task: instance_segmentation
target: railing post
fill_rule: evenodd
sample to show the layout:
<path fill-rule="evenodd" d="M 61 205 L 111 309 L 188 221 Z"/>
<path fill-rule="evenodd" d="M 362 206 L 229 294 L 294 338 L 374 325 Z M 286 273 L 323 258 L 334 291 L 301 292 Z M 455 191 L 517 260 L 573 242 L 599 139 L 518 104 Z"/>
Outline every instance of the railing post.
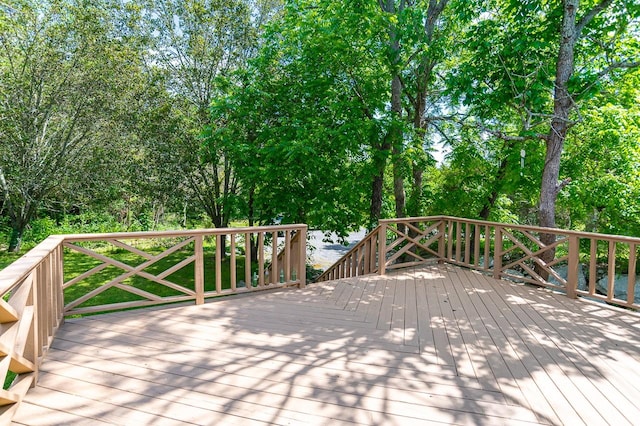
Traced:
<path fill-rule="evenodd" d="M 446 222 L 442 218 L 438 226 L 438 263 L 444 263 L 445 258 L 446 254 Z"/>
<path fill-rule="evenodd" d="M 494 252 L 494 268 L 493 275 L 495 279 L 501 279 L 502 261 L 502 229 L 500 226 L 496 226 L 495 229 Z"/>
<path fill-rule="evenodd" d="M 616 256 L 617 258 L 616 249 L 616 243 L 613 239 L 609 241 L 608 260 L 608 270 L 607 275 L 608 279 L 607 290 L 607 300 L 612 300 L 615 295 L 615 274 Z"/>
<path fill-rule="evenodd" d="M 378 269 L 379 275 L 385 275 L 386 271 L 386 240 L 387 226 L 385 222 L 380 223 L 378 238 L 378 264 L 379 262 Z"/>
<path fill-rule="evenodd" d="M 306 284 L 306 253 L 307 231 L 307 226 L 299 230 L 300 235 L 298 239 L 299 249 L 298 270 L 299 288 L 305 288 Z"/>
<path fill-rule="evenodd" d="M 54 280 L 55 284 L 56 292 L 58 295 L 56 310 L 57 321 L 58 327 L 64 323 L 64 292 L 63 288 L 64 278 L 64 255 L 63 242 L 60 243 L 56 250 L 56 263 L 55 276 Z"/>
<path fill-rule="evenodd" d="M 483 268 L 485 271 L 489 270 L 490 244 L 491 246 L 491 230 L 489 225 L 485 225 L 484 242 L 484 263 Z"/>
<path fill-rule="evenodd" d="M 272 234 L 272 261 L 270 271 L 271 269 L 270 275 L 270 279 L 269 283 L 273 284 L 277 284 L 279 279 L 278 248 L 278 231 L 274 231 Z"/>
<path fill-rule="evenodd" d="M 214 270 L 215 276 L 215 283 L 216 293 L 219 294 L 222 292 L 222 256 L 224 253 L 226 248 L 223 243 L 222 234 L 216 234 L 215 266 Z"/>
<path fill-rule="evenodd" d="M 229 233 L 230 245 L 230 260 L 229 258 L 230 264 L 230 283 L 231 291 L 235 293 L 237 289 L 237 284 L 236 249 L 236 239 L 235 241 L 236 233 Z"/>
<path fill-rule="evenodd" d="M 572 234 L 569 238 L 568 269 L 567 274 L 566 296 L 573 299 L 577 298 L 578 275 L 579 259 L 579 237 Z"/>
<path fill-rule="evenodd" d="M 253 282 L 252 283 L 251 266 L 252 257 L 251 250 L 251 233 L 246 231 L 245 236 L 245 275 L 244 273 L 245 279 L 245 288 L 248 289 L 252 288 Z"/>
<path fill-rule="evenodd" d="M 637 259 L 636 255 L 637 245 L 633 243 L 629 243 L 629 252 L 628 275 L 627 300 L 627 303 L 633 304 L 635 300 L 635 294 L 636 272 Z"/>
<path fill-rule="evenodd" d="M 371 248 L 372 244 L 370 239 L 365 240 L 364 250 L 363 269 L 363 273 L 364 275 L 369 274 L 370 270 L 371 260 Z"/>
<path fill-rule="evenodd" d="M 195 253 L 194 275 L 196 299 L 196 304 L 204 304 L 204 267 L 203 244 L 203 235 L 195 235 L 195 245 L 194 249 Z"/>
<path fill-rule="evenodd" d="M 285 233 L 284 257 L 283 277 L 284 281 L 288 283 L 291 279 L 291 256 L 292 242 L 291 233 L 288 229 Z"/>
<path fill-rule="evenodd" d="M 48 339 L 49 335 L 45 338 L 40 334 L 43 332 L 39 325 L 41 316 L 46 314 L 46 310 L 50 309 L 50 307 L 47 300 L 43 300 L 39 294 L 37 283 L 32 280 L 31 287 L 31 304 L 33 307 L 33 315 L 30 334 L 25 345 L 24 356 L 34 363 L 35 368 L 32 374 L 34 378 L 29 388 L 34 388 L 38 382 L 39 376 L 39 366 L 40 368 L 39 358 L 42 357 L 42 346 L 41 342 Z M 31 277 L 35 276 L 34 272 Z"/>

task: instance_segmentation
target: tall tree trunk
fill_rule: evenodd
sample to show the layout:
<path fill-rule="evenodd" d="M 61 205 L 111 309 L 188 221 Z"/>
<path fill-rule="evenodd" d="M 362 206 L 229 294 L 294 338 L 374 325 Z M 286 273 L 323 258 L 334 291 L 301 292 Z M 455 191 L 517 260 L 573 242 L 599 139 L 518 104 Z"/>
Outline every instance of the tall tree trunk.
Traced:
<path fill-rule="evenodd" d="M 556 206 L 557 196 L 561 188 L 559 181 L 560 164 L 564 143 L 570 125 L 569 115 L 573 106 L 573 101 L 568 90 L 568 82 L 574 70 L 574 49 L 578 34 L 576 28 L 576 14 L 580 0 L 563 0 L 563 18 L 560 33 L 559 50 L 556 67 L 556 74 L 554 94 L 554 113 L 549 132 L 546 137 L 546 154 L 542 177 L 539 208 L 539 225 L 545 227 L 555 227 Z M 546 263 L 551 262 L 555 256 L 555 249 L 550 249 L 541 254 L 540 259 Z M 556 238 L 554 234 L 540 234 L 541 242 L 545 245 L 553 244 Z M 540 273 L 544 279 L 548 279 L 548 274 Z"/>
<path fill-rule="evenodd" d="M 221 214 L 217 214 L 211 217 L 215 228 L 226 228 L 228 225 L 228 223 L 224 223 L 224 219 Z M 227 234 L 221 234 L 220 242 L 221 256 L 222 260 L 226 258 L 226 246 Z M 219 248 L 216 245 L 216 252 Z"/>
<path fill-rule="evenodd" d="M 418 217 L 422 215 L 421 206 L 421 201 L 423 194 L 423 190 L 422 185 L 423 181 L 424 169 L 421 164 L 415 164 L 412 169 L 412 176 L 413 178 L 411 192 L 409 197 L 410 201 L 407 205 L 407 215 L 411 217 Z"/>
<path fill-rule="evenodd" d="M 0 188 L 3 200 L 1 206 L 5 211 L 9 219 L 11 230 L 7 252 L 16 253 L 20 251 L 24 232 L 36 211 L 35 206 L 39 205 L 40 201 L 36 195 L 33 201 L 25 200 L 22 206 L 18 207 L 12 201 L 9 195 L 9 186 L 3 171 L 0 167 Z"/>
<path fill-rule="evenodd" d="M 24 232 L 25 226 L 17 224 L 12 225 L 9 242 L 8 249 L 7 251 L 11 253 L 16 253 L 20 251 Z"/>
<path fill-rule="evenodd" d="M 404 180 L 402 163 L 403 143 L 403 133 L 400 125 L 402 117 L 402 83 L 400 77 L 401 59 L 400 52 L 401 50 L 397 26 L 392 22 L 389 23 L 388 31 L 389 41 L 389 58 L 391 73 L 391 112 L 392 120 L 388 135 L 392 149 L 393 180 L 393 184 L 395 203 L 395 214 L 397 218 L 405 217 L 406 199 L 404 187 Z M 396 8 L 396 0 L 388 0 L 385 2 L 380 2 L 381 9 L 385 12 L 397 16 L 401 15 L 407 4 L 402 0 Z"/>
<path fill-rule="evenodd" d="M 509 163 L 508 161 L 509 153 L 514 147 L 514 142 L 507 140 L 503 147 L 503 157 L 499 165 L 491 192 L 487 198 L 478 216 L 483 220 L 487 220 L 495 205 L 497 198 L 500 193 L 500 183 L 504 180 Z"/>
<path fill-rule="evenodd" d="M 403 137 L 402 130 L 399 126 L 399 122 L 402 114 L 402 104 L 401 100 L 402 92 L 402 85 L 398 75 L 394 75 L 392 82 L 392 91 L 391 108 L 394 118 L 397 122 L 392 123 L 392 128 L 390 129 L 393 146 L 393 177 L 395 205 L 395 212 L 396 218 L 401 218 L 405 217 L 406 202 L 406 198 L 404 186 L 403 166 L 402 162 L 403 146 Z"/>
<path fill-rule="evenodd" d="M 370 209 L 369 230 L 371 230 L 377 226 L 377 223 L 381 216 L 383 194 L 384 176 L 386 165 L 386 157 L 382 147 L 376 155 L 381 158 L 374 159 L 375 174 L 372 179 L 371 200 Z"/>
<path fill-rule="evenodd" d="M 420 148 L 422 148 L 427 130 L 428 123 L 425 118 L 426 102 L 428 91 L 433 79 L 433 72 L 434 68 L 437 64 L 437 59 L 432 56 L 423 54 L 423 55 L 414 72 L 415 74 L 416 88 L 414 97 L 408 96 L 411 102 L 413 109 L 413 125 L 416 137 L 419 138 Z M 413 179 L 410 191 L 410 202 L 406 209 L 408 216 L 421 216 L 421 202 L 423 191 L 422 187 L 424 170 L 426 163 L 420 161 L 412 165 L 412 175 Z M 424 25 L 424 34 L 426 38 L 426 43 L 430 46 L 433 42 L 434 34 L 438 20 L 446 7 L 448 0 L 429 0 L 427 12 L 427 18 Z M 426 158 L 426 154 L 423 150 L 421 154 Z M 415 236 L 415 232 L 411 232 L 411 237 Z"/>

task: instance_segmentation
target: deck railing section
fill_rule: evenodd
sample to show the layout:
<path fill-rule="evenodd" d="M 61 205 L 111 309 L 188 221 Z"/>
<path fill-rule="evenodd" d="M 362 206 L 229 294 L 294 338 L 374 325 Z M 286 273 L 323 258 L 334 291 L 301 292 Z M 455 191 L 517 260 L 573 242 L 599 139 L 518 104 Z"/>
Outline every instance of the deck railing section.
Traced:
<path fill-rule="evenodd" d="M 293 285 L 305 287 L 306 265 L 306 225 L 283 225 L 257 228 L 237 228 L 184 231 L 51 236 L 0 273 L 0 372 L 6 384 L 0 394 L 0 424 L 8 423 L 28 388 L 34 385 L 40 363 L 65 315 L 93 313 L 181 301 L 204 303 L 205 298 Z M 497 278 L 516 280 L 564 291 L 570 297 L 583 296 L 624 307 L 640 309 L 640 283 L 637 278 L 639 274 L 640 238 L 636 238 L 498 223 L 443 216 L 385 220 L 320 277 L 320 281 L 372 274 L 383 274 L 388 270 L 430 262 L 446 262 L 491 274 Z M 556 236 L 552 244 L 546 246 L 540 237 L 544 233 Z M 551 260 L 543 261 L 543 253 L 552 253 Z"/>
<path fill-rule="evenodd" d="M 87 265 L 86 271 L 74 271 L 74 276 L 65 281 L 63 287 L 67 295 L 81 295 L 65 302 L 65 315 L 82 314 L 192 300 L 202 304 L 205 298 L 283 286 L 305 285 L 306 244 L 298 243 L 306 240 L 306 225 L 279 225 L 267 227 L 232 228 L 186 231 L 75 235 L 65 237 L 64 246 L 69 255 L 82 256 Z M 104 303 L 103 300 L 120 300 L 115 303 Z M 70 291 L 81 286 L 81 291 Z"/>
<path fill-rule="evenodd" d="M 584 296 L 620 306 L 640 309 L 640 283 L 639 277 L 640 238 L 498 223 L 444 216 L 381 220 L 379 226 L 368 234 L 363 241 L 355 246 L 342 258 L 320 276 L 319 281 L 369 274 L 383 274 L 389 270 L 434 261 L 449 263 L 485 272 L 499 279 L 505 279 L 533 284 L 565 292 L 569 297 Z M 541 234 L 551 234 L 555 237 L 553 243 L 546 245 L 542 242 Z M 373 251 L 363 250 L 363 244 L 374 247 Z M 549 260 L 545 261 L 545 253 L 549 254 Z M 366 272 L 361 265 L 367 265 Z"/>
<path fill-rule="evenodd" d="M 297 283 L 297 274 L 301 272 L 306 275 L 306 250 L 302 246 L 306 245 L 306 232 L 290 231 L 282 233 L 283 240 L 282 244 L 278 245 L 278 255 L 274 262 L 270 264 L 266 274 L 272 279 L 276 278 L 281 282 L 288 282 L 292 280 Z"/>
<path fill-rule="evenodd" d="M 63 279 L 61 237 L 49 237 L 24 256 L 0 272 L 0 345 L 0 372 L 4 385 L 0 393 L 0 424 L 8 424 L 29 387 L 34 386 L 37 379 L 38 367 L 57 330 L 63 319 L 62 283 Z"/>
<path fill-rule="evenodd" d="M 193 301 L 197 304 L 204 303 L 205 298 L 296 285 L 304 288 L 306 281 L 306 225 L 281 225 L 264 227 L 213 229 L 192 231 L 150 232 L 51 236 L 8 267 L 0 271 L 0 372 L 5 385 L 0 391 L 0 424 L 9 424 L 20 402 L 30 387 L 35 385 L 39 365 L 65 315 L 83 314 L 183 301 Z"/>

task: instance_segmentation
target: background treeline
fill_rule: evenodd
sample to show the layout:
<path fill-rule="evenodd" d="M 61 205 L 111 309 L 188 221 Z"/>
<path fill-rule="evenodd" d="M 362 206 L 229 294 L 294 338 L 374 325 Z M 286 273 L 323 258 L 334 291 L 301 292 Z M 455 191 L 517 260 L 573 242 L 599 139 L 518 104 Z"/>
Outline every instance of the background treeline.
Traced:
<path fill-rule="evenodd" d="M 317 229 L 345 234 L 350 230 L 374 224 L 378 218 L 443 214 L 640 236 L 640 3 L 636 0 L 296 0 L 0 0 L 0 228 L 9 251 L 18 251 L 22 241 L 34 242 L 53 232 L 144 230 L 166 227 L 227 226 L 233 221 L 255 224 L 304 222 Z"/>

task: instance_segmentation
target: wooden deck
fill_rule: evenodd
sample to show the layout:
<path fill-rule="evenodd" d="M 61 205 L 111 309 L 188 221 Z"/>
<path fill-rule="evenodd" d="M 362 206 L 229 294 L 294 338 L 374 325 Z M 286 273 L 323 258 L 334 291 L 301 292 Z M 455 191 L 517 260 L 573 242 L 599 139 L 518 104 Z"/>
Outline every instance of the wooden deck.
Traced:
<path fill-rule="evenodd" d="M 30 391 L 17 414 L 16 423 L 28 425 L 159 425 L 344 424 L 403 425 L 438 424 L 508 425 L 527 424 L 640 424 L 640 316 L 599 304 L 572 300 L 545 290 L 495 280 L 475 272 L 445 265 L 402 270 L 385 276 L 371 276 L 309 285 L 306 289 L 292 289 L 219 299 L 207 304 L 132 311 L 68 320 L 58 333 L 42 367 L 38 386 Z"/>

